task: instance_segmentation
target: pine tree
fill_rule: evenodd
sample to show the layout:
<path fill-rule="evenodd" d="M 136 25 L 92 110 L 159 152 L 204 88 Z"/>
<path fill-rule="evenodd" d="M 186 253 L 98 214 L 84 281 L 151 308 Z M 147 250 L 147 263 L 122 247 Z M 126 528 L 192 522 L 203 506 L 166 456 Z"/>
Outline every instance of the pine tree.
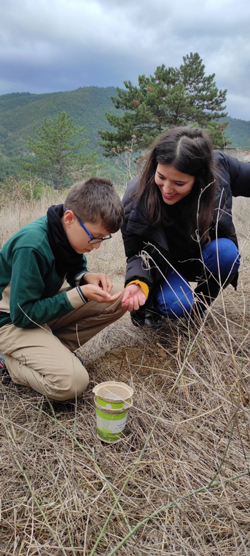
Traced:
<path fill-rule="evenodd" d="M 31 162 L 22 164 L 28 170 L 44 179 L 45 182 L 56 188 L 61 188 L 66 186 L 69 177 L 72 173 L 84 168 L 88 164 L 95 164 L 97 156 L 97 152 L 85 154 L 80 151 L 89 142 L 82 137 L 77 143 L 76 138 L 84 132 L 84 127 L 80 127 L 73 124 L 73 119 L 64 110 L 52 119 L 45 119 L 43 124 L 40 128 L 36 130 L 37 135 L 36 139 L 30 138 L 28 143 L 30 149 L 35 156 Z"/>
<path fill-rule="evenodd" d="M 130 147 L 132 137 L 136 138 L 134 142 L 134 149 L 139 152 L 148 147 L 152 140 L 165 130 L 173 126 L 188 125 L 195 125 L 216 131 L 217 140 L 219 137 L 217 123 L 218 119 L 226 116 L 224 104 L 226 100 L 226 90 L 218 90 L 214 80 L 215 74 L 205 76 L 205 67 L 198 53 L 192 53 L 183 57 L 183 64 L 178 68 L 158 66 L 153 76 L 147 77 L 143 75 L 138 77 L 138 87 L 133 86 L 130 81 L 124 81 L 125 89 L 117 88 L 118 97 L 111 97 L 116 108 L 124 110 L 124 114 L 121 116 L 106 114 L 106 118 L 117 131 L 98 131 L 102 139 L 100 143 L 105 149 L 104 156 L 115 156 L 117 151 L 123 152 Z M 225 146 L 226 140 L 223 130 L 220 135 L 220 143 L 217 147 Z"/>

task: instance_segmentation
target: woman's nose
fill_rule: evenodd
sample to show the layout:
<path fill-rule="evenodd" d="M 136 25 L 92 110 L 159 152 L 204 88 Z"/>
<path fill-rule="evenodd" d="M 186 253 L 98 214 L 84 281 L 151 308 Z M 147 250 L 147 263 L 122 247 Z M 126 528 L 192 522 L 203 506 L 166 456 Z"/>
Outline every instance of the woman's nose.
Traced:
<path fill-rule="evenodd" d="M 168 179 L 164 181 L 163 188 L 165 192 L 173 190 L 172 189 L 172 184 L 170 180 Z"/>

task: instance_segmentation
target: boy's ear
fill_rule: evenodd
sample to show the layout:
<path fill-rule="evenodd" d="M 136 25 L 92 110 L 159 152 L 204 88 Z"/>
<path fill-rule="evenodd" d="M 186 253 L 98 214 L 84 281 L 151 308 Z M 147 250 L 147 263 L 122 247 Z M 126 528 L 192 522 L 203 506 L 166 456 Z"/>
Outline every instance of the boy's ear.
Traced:
<path fill-rule="evenodd" d="M 69 226 L 73 223 L 75 219 L 75 215 L 74 215 L 73 211 L 69 210 L 66 210 L 64 213 L 64 221 L 67 226 Z"/>

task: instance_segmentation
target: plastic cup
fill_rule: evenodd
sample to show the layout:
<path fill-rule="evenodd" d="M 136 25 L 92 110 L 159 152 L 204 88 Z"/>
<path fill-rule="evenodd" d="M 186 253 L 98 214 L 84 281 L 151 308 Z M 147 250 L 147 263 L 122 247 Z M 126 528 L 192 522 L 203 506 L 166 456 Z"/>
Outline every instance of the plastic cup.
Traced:
<path fill-rule="evenodd" d="M 109 443 L 113 443 L 118 441 L 122 438 L 127 419 L 127 414 L 129 409 L 133 404 L 132 398 L 133 394 L 133 389 L 123 382 L 108 381 L 99 384 L 94 387 L 93 391 L 95 395 L 95 401 L 97 424 L 97 435 L 101 440 Z"/>

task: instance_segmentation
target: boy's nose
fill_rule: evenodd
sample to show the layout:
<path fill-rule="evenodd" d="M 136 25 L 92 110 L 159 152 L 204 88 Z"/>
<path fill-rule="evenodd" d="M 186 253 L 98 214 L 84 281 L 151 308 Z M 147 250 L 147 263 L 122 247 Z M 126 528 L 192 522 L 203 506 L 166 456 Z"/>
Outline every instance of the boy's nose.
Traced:
<path fill-rule="evenodd" d="M 93 245 L 94 249 L 99 249 L 99 248 L 101 244 L 101 242 L 97 243 L 94 243 Z"/>

